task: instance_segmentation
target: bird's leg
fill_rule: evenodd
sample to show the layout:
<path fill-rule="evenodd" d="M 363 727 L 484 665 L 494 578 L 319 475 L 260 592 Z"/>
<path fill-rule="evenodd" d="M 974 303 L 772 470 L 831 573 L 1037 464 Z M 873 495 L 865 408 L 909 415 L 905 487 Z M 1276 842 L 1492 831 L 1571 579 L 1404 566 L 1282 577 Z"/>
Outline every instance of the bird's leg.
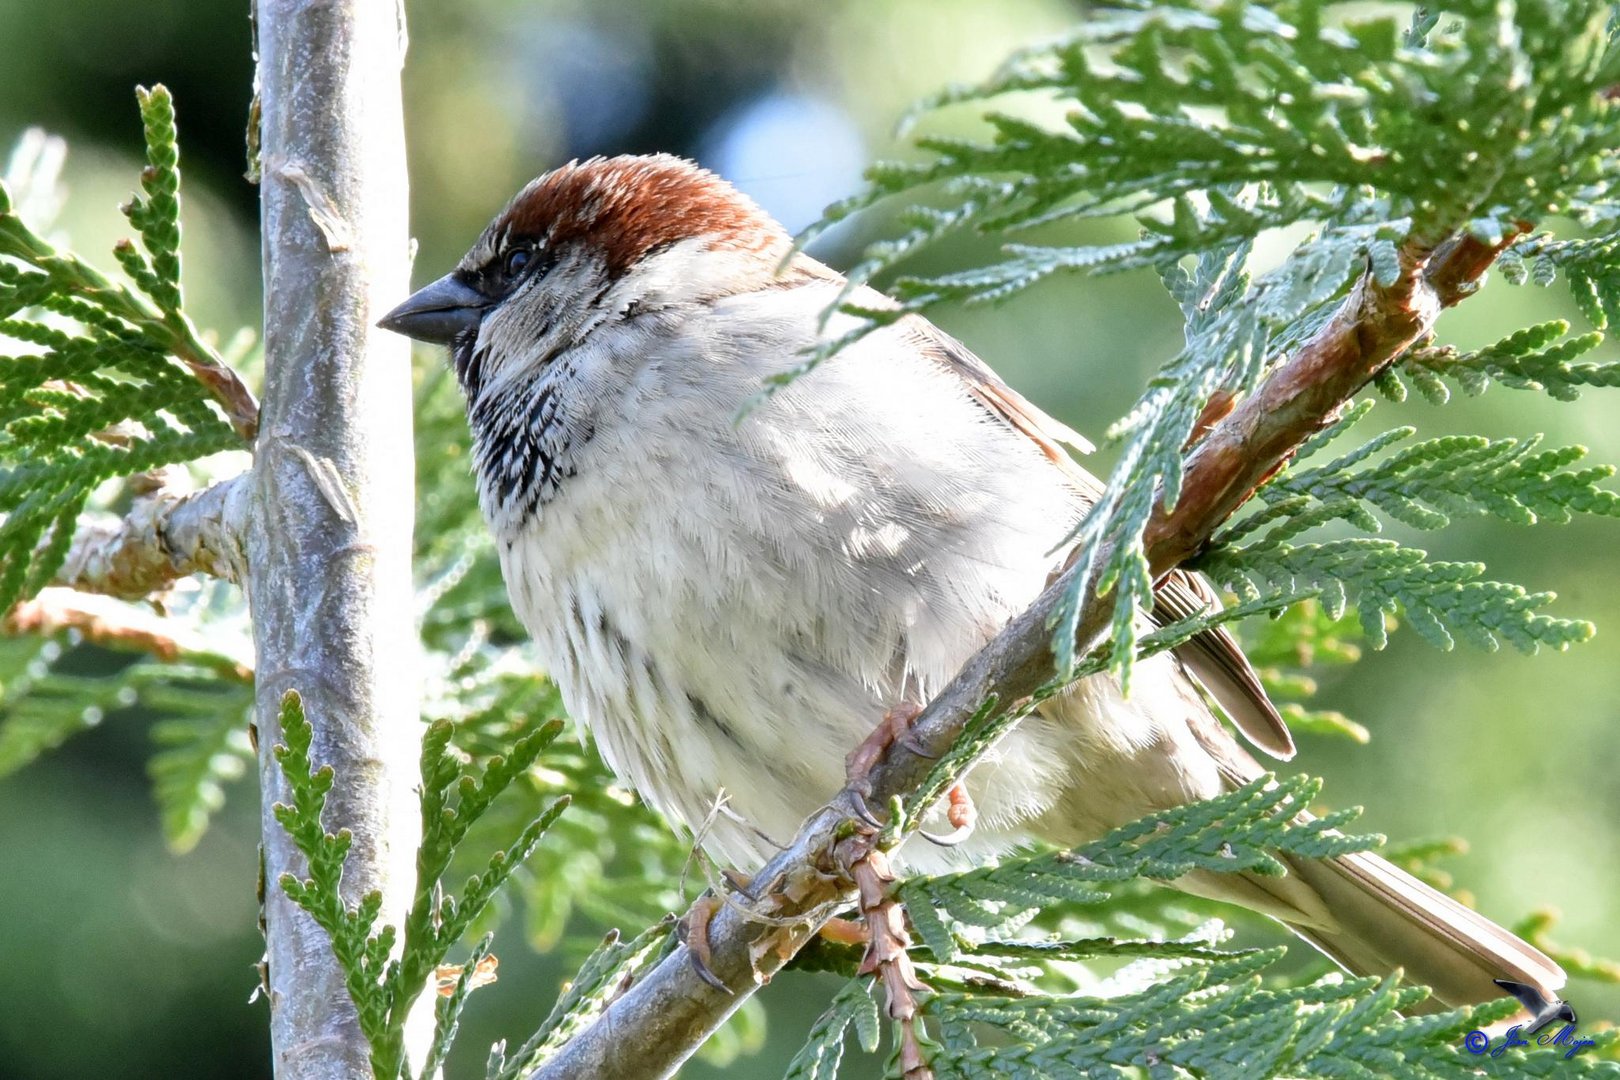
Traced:
<path fill-rule="evenodd" d="M 910 941 L 901 904 L 893 897 L 891 887 L 896 879 L 885 851 L 875 846 L 872 836 L 854 836 L 839 844 L 838 854 L 857 886 L 860 910 L 866 925 L 866 950 L 858 973 L 878 975 L 884 985 L 888 1016 L 900 1024 L 899 1059 L 904 1080 L 933 1080 L 919 1031 L 918 1006 L 914 991 L 927 989 L 918 978 L 908 952 Z"/>
<path fill-rule="evenodd" d="M 828 920 L 817 933 L 823 939 L 836 945 L 868 945 L 869 939 L 865 926 L 861 923 L 850 919 L 835 917 Z M 753 877 L 731 868 L 721 868 L 720 873 L 736 892 L 754 899 L 752 891 Z"/>
<path fill-rule="evenodd" d="M 846 773 L 858 817 L 873 828 L 882 828 L 882 823 L 869 809 L 866 802 L 872 791 L 870 773 L 885 757 L 890 747 L 898 743 L 922 756 L 933 757 L 915 740 L 910 727 L 922 710 L 920 705 L 908 701 L 897 704 L 886 711 L 881 722 L 846 758 Z"/>
<path fill-rule="evenodd" d="M 871 794 L 870 772 L 884 757 L 892 745 L 900 744 L 919 756 L 930 758 L 936 757 L 916 739 L 910 728 L 922 711 L 921 706 L 911 702 L 901 702 L 888 710 L 877 727 L 846 759 L 846 771 L 855 815 L 870 828 L 881 829 L 883 824 L 870 809 L 867 801 Z M 964 784 L 958 780 L 948 791 L 947 819 L 954 830 L 942 836 L 923 832 L 925 839 L 941 846 L 952 846 L 963 841 L 972 833 L 976 818 L 974 805 Z"/>
<path fill-rule="evenodd" d="M 730 994 L 730 990 L 712 971 L 708 931 L 710 922 L 726 901 L 722 896 L 707 893 L 696 901 L 677 925 L 678 937 L 687 946 L 693 971 L 708 985 Z M 848 919 L 833 918 L 821 927 L 817 935 L 834 944 L 849 945 L 868 945 L 869 941 L 866 925 Z M 752 899 L 753 877 L 731 868 L 721 868 L 720 873 L 732 890 Z"/>

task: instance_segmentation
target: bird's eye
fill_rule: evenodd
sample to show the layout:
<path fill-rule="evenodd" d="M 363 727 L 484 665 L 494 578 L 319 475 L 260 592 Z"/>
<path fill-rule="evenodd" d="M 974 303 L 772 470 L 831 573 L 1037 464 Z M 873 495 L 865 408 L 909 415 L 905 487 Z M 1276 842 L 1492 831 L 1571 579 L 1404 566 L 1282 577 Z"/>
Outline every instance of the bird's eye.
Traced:
<path fill-rule="evenodd" d="M 503 266 L 505 275 L 509 278 L 515 278 L 528 266 L 531 260 L 532 254 L 527 248 L 515 248 L 507 254 Z"/>

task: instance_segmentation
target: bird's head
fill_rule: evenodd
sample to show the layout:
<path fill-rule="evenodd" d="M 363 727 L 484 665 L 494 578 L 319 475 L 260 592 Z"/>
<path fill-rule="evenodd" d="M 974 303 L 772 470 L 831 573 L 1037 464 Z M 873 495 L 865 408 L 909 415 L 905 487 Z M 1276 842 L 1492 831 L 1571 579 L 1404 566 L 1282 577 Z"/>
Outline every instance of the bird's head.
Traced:
<path fill-rule="evenodd" d="M 532 370 L 601 326 L 757 288 L 769 281 L 790 246 L 790 236 L 771 217 L 717 175 L 671 155 L 603 157 L 573 162 L 533 180 L 512 199 L 450 273 L 419 290 L 380 321 L 380 326 L 421 340 L 449 345 L 464 387 L 473 396 L 481 385 Z"/>

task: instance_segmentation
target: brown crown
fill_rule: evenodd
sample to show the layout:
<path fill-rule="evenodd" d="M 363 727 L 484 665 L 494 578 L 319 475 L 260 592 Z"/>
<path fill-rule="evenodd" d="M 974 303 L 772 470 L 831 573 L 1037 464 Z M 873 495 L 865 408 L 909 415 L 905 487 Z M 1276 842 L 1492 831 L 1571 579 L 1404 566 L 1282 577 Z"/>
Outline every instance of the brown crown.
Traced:
<path fill-rule="evenodd" d="M 513 238 L 529 237 L 555 248 L 584 241 L 604 251 L 610 275 L 618 277 L 656 249 L 687 239 L 703 237 L 714 247 L 766 254 L 789 240 L 784 229 L 749 199 L 713 173 L 672 155 L 599 157 L 569 163 L 533 181 L 515 197 L 494 227 Z"/>

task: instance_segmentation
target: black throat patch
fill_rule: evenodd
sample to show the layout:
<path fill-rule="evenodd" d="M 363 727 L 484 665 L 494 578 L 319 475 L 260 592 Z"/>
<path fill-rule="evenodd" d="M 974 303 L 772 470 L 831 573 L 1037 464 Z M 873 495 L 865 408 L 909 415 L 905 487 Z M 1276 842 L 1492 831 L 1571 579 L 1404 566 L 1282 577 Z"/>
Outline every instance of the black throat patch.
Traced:
<path fill-rule="evenodd" d="M 470 348 L 456 351 L 457 373 L 467 394 L 467 415 L 473 438 L 474 463 L 487 512 L 510 523 L 529 517 L 554 498 L 567 480 L 577 474 L 577 452 L 594 435 L 594 424 L 569 414 L 566 388 L 574 375 L 566 361 L 560 361 L 540 380 L 511 382 L 494 390 L 485 386 L 483 356 Z"/>

